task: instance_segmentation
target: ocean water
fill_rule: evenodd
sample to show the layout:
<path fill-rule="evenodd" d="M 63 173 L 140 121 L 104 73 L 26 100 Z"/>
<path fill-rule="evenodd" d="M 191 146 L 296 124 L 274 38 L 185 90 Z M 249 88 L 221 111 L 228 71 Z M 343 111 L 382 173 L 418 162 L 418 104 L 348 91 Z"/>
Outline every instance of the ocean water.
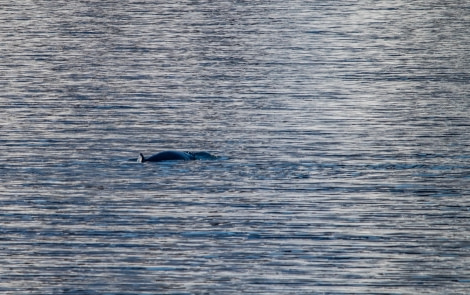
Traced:
<path fill-rule="evenodd" d="M 464 1 L 281 1 L 277 0 L 177 1 L 45 1 L 0 1 L 0 293 L 5 294 L 467 294 L 470 289 L 470 47 L 470 5 Z M 137 164 L 138 153 L 149 155 L 164 150 L 207 151 L 221 158 L 217 160 Z"/>

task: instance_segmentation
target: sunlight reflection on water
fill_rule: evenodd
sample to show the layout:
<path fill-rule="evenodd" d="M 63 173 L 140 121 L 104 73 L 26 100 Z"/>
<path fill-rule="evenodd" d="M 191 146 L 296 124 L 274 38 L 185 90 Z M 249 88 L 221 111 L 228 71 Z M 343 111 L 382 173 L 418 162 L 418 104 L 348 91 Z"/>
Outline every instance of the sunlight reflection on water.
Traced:
<path fill-rule="evenodd" d="M 259 294 L 315 293 L 336 294 L 418 293 L 463 294 L 468 289 L 469 173 L 469 112 L 467 7 L 433 1 L 369 3 L 242 1 L 160 3 L 151 1 L 113 3 L 109 1 L 37 1 L 28 5 L 0 1 L 1 72 L 0 119 L 0 206 L 1 249 L 0 291 L 5 294 L 150 294 L 254 293 Z M 139 164 L 135 160 L 140 152 L 149 154 L 172 149 L 209 152 L 222 158 L 217 160 Z"/>

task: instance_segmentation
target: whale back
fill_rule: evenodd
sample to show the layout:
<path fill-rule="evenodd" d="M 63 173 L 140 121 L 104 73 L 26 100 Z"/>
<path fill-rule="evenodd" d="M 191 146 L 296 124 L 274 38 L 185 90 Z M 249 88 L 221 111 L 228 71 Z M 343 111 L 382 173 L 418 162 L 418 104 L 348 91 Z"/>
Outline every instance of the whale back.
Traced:
<path fill-rule="evenodd" d="M 150 158 L 144 158 L 142 154 L 139 157 L 139 161 L 141 158 L 142 162 L 159 162 L 164 161 L 185 160 L 193 160 L 195 159 L 193 155 L 189 153 L 185 152 L 177 151 L 165 151 L 158 153 L 149 157 Z"/>
<path fill-rule="evenodd" d="M 193 152 L 171 151 L 164 151 L 159 153 L 158 153 L 147 158 L 146 159 L 142 153 L 140 153 L 137 162 L 141 163 L 146 162 L 154 162 L 171 161 L 182 160 L 186 161 L 191 160 L 212 160 L 220 158 L 211 154 L 206 152 Z"/>

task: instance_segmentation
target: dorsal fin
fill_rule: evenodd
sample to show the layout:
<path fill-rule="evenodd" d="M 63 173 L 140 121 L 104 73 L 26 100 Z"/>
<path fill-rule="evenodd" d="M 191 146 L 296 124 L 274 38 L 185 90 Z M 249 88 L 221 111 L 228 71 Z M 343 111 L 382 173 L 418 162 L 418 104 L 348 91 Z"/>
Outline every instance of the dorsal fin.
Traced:
<path fill-rule="evenodd" d="M 145 158 L 143 154 L 141 153 L 140 153 L 137 161 L 138 163 L 142 163 L 145 162 Z"/>

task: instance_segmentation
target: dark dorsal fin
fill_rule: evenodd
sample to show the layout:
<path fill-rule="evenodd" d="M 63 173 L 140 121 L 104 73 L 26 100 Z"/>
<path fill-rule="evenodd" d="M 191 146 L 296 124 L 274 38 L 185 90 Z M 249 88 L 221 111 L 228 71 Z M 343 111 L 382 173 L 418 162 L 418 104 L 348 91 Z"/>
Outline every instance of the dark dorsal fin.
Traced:
<path fill-rule="evenodd" d="M 141 163 L 145 162 L 145 158 L 143 154 L 141 153 L 140 152 L 137 162 Z"/>

